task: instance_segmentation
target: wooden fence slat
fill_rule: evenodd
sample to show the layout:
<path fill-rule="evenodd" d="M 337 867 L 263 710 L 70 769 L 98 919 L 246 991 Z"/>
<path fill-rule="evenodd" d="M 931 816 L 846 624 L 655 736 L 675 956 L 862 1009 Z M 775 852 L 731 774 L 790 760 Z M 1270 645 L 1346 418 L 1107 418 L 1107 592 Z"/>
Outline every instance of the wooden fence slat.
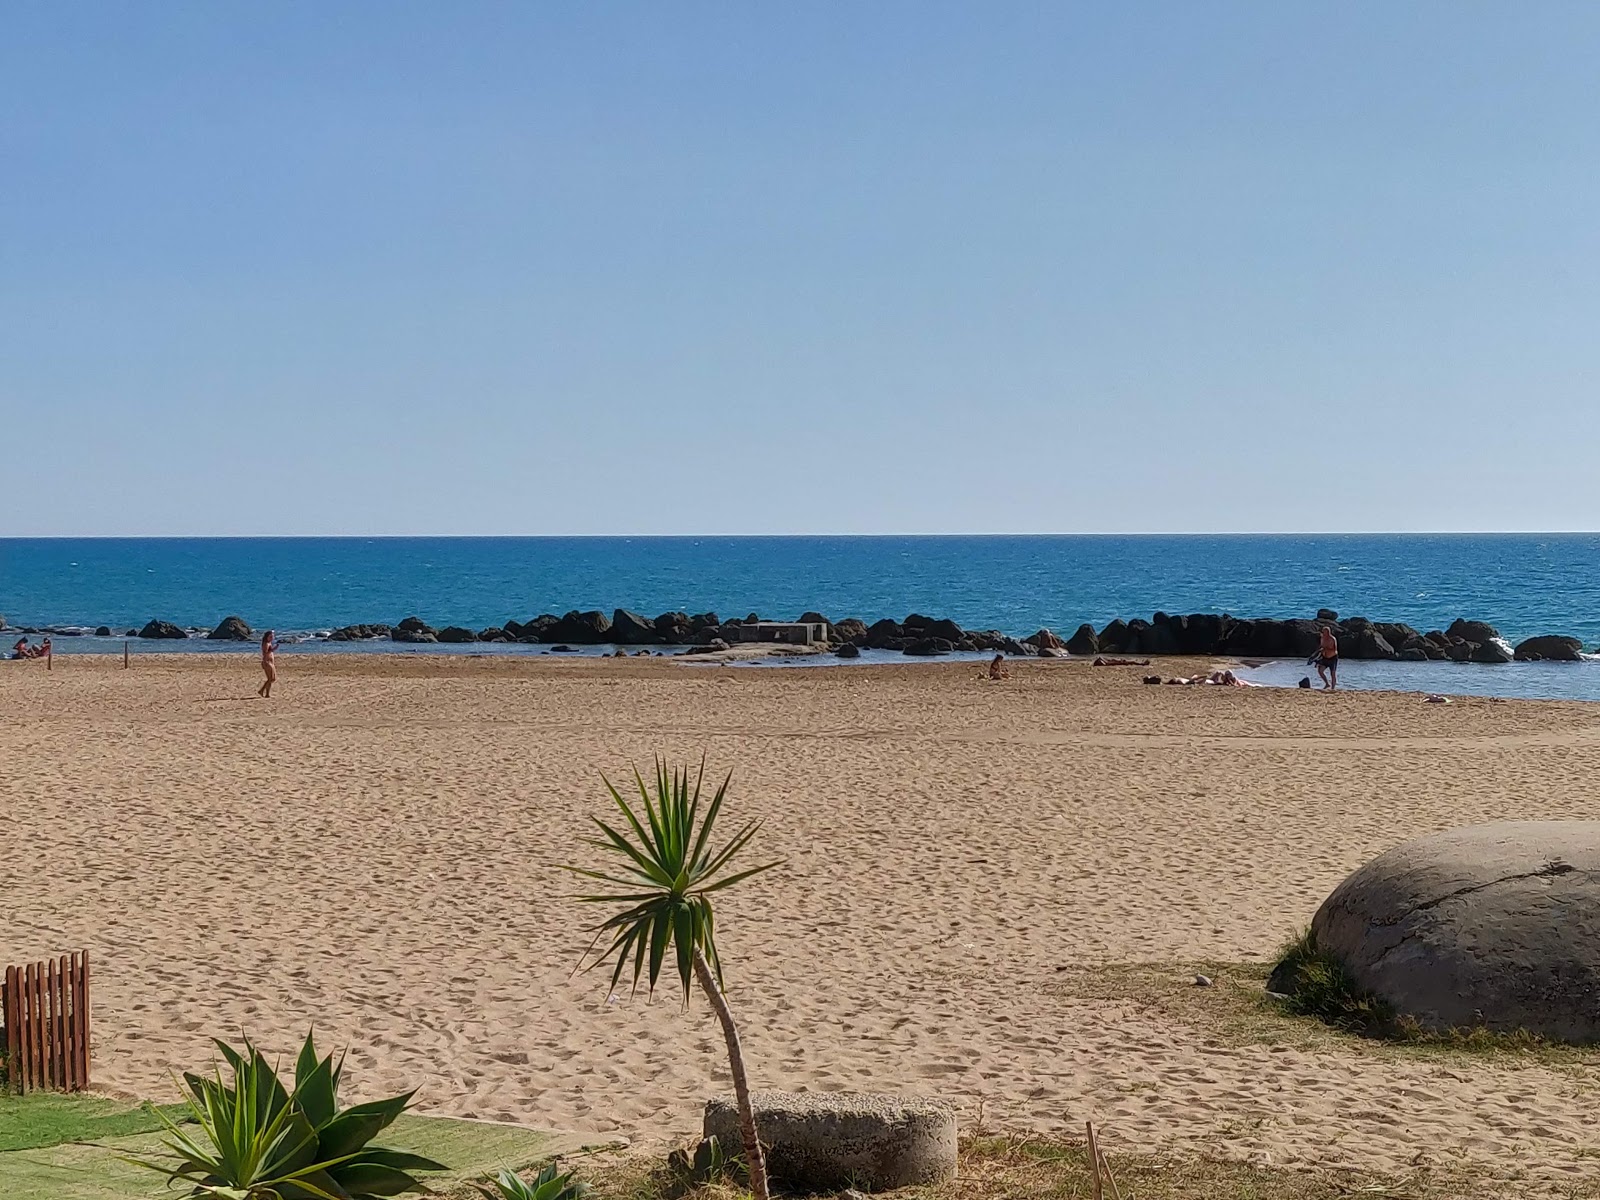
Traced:
<path fill-rule="evenodd" d="M 25 965 L 24 996 L 25 1010 L 24 1023 L 24 1033 L 26 1041 L 25 1056 L 27 1078 L 26 1083 L 27 1090 L 32 1091 L 38 1085 L 39 1051 L 39 1033 L 36 1015 L 38 1004 L 38 984 L 36 966 L 30 963 Z"/>
<path fill-rule="evenodd" d="M 36 1065 L 35 1070 L 36 1088 L 43 1089 L 48 1087 L 47 1048 L 47 1024 L 45 1018 L 47 1007 L 44 963 L 35 963 L 34 968 L 34 1020 Z"/>
<path fill-rule="evenodd" d="M 7 1089 L 13 1092 L 21 1092 L 20 1063 L 20 1038 L 21 1020 L 18 1005 L 18 996 L 20 985 L 17 969 L 11 965 L 5 969 L 4 983 L 0 990 L 0 999 L 3 1003 L 0 1020 L 4 1020 L 6 1035 L 7 1075 Z"/>
<path fill-rule="evenodd" d="M 44 962 L 46 1002 L 44 1033 L 46 1044 L 46 1064 L 47 1086 L 54 1090 L 59 1089 L 61 1083 L 57 1065 L 59 1047 L 56 1035 L 56 1008 L 60 991 L 60 984 L 53 959 Z"/>
<path fill-rule="evenodd" d="M 76 1022 L 77 953 L 62 957 L 67 983 L 66 990 L 72 1001 L 65 1013 L 64 1029 L 67 1079 L 65 1086 L 68 1091 L 79 1090 L 77 1066 Z"/>
<path fill-rule="evenodd" d="M 78 1025 L 78 1012 L 81 1004 L 79 982 L 79 955 L 75 952 L 69 956 L 68 964 L 71 1004 L 68 1013 L 69 1089 L 75 1091 L 84 1088 L 82 1072 L 80 1068 Z"/>
<path fill-rule="evenodd" d="M 78 1086 L 82 1089 L 88 1089 L 90 1085 L 91 1046 L 89 1028 L 90 1005 L 89 964 L 89 955 L 86 949 L 81 954 L 79 982 L 79 989 L 76 995 L 77 1003 L 75 1014 L 78 1025 L 78 1036 L 81 1072 Z"/>
<path fill-rule="evenodd" d="M 25 1093 L 31 1090 L 33 1081 L 32 1062 L 31 998 L 32 990 L 31 974 L 26 964 L 18 970 L 19 987 L 18 1002 L 20 1042 L 20 1091 Z"/>
<path fill-rule="evenodd" d="M 42 1021 L 38 1022 L 38 1036 L 43 1044 L 43 1063 L 45 1067 L 45 1086 L 52 1091 L 56 1088 L 56 1038 L 50 1036 L 56 1032 L 56 1015 L 54 1011 L 54 999 L 56 995 L 56 974 L 49 957 L 37 967 L 43 982 L 40 986 L 40 1001 Z"/>
<path fill-rule="evenodd" d="M 67 958 L 63 955 L 56 960 L 56 973 L 57 989 L 54 1027 L 56 1040 L 57 1086 L 62 1091 L 71 1091 L 67 1049 L 67 1007 L 70 979 L 67 970 Z"/>

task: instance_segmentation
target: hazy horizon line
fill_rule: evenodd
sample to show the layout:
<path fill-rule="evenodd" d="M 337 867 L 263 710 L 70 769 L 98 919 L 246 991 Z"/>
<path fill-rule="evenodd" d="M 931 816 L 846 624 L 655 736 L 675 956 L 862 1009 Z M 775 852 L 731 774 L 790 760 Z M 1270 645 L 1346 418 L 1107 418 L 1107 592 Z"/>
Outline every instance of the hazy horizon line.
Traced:
<path fill-rule="evenodd" d="M 700 540 L 1025 538 L 1205 537 L 1427 537 L 1540 536 L 1600 536 L 1600 529 L 1548 529 L 1252 530 L 1028 531 L 924 532 L 611 533 L 432 533 L 114 534 L 0 534 L 0 543 L 27 541 L 180 541 L 223 540 L 242 541 L 504 540 Z"/>

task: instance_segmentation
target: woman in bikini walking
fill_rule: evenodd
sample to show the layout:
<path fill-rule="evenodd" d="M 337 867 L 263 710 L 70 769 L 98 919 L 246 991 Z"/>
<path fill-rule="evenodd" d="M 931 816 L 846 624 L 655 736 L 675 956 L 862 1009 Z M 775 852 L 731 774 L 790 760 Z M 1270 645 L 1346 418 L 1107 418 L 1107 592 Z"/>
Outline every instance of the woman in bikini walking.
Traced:
<path fill-rule="evenodd" d="M 261 636 L 261 665 L 266 679 L 257 691 L 260 698 L 270 698 L 272 687 L 276 680 L 275 653 L 277 645 L 274 632 L 270 629 Z"/>

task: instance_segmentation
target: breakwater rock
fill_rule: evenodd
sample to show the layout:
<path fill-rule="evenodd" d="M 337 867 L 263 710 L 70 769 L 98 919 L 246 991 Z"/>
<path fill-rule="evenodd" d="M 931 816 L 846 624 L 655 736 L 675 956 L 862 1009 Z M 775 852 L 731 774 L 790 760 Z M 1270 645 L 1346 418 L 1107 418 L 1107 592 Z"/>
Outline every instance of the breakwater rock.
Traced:
<path fill-rule="evenodd" d="M 1308 659 L 1318 651 L 1323 628 L 1331 629 L 1344 660 L 1446 661 L 1486 664 L 1545 661 L 1577 662 L 1584 658 L 1582 643 L 1575 637 L 1551 634 L 1528 638 L 1512 647 L 1490 623 L 1460 617 L 1443 630 L 1422 631 L 1404 623 L 1343 616 L 1324 607 L 1314 617 L 1238 618 L 1226 613 L 1155 614 L 1150 618 L 1113 619 L 1099 629 L 1084 622 L 1066 637 L 1044 627 L 1021 639 L 996 629 L 968 630 L 952 619 L 913 613 L 902 619 L 831 618 L 812 610 L 785 624 L 807 624 L 818 649 L 847 649 L 843 657 L 856 657 L 863 650 L 890 651 L 913 657 L 936 657 L 954 653 L 1000 653 L 1018 657 L 1205 656 L 1262 659 Z M 477 630 L 461 625 L 434 626 L 413 614 L 395 623 L 351 624 L 314 636 L 329 642 L 386 640 L 404 644 L 518 643 L 568 647 L 583 646 L 714 648 L 756 639 L 740 635 L 742 627 L 764 621 L 757 613 L 726 619 L 713 612 L 669 611 L 654 617 L 622 608 L 542 614 Z M 216 640 L 251 639 L 254 635 L 244 619 L 231 615 L 208 633 L 156 619 L 127 636 L 151 639 L 181 639 L 193 636 Z"/>
<path fill-rule="evenodd" d="M 1250 658 L 1308 658 L 1319 650 L 1322 628 L 1332 629 L 1342 658 L 1359 660 L 1448 661 L 1494 664 L 1513 661 L 1513 650 L 1491 624 L 1459 618 L 1445 630 L 1420 631 L 1405 623 L 1376 621 L 1360 616 L 1343 618 L 1324 608 L 1316 618 L 1235 618 L 1228 614 L 1171 615 L 1158 611 L 1151 619 L 1113 620 L 1096 634 L 1086 626 L 1073 636 L 1072 652 L 1173 656 L 1204 655 Z M 1541 646 L 1576 639 L 1529 639 Z"/>

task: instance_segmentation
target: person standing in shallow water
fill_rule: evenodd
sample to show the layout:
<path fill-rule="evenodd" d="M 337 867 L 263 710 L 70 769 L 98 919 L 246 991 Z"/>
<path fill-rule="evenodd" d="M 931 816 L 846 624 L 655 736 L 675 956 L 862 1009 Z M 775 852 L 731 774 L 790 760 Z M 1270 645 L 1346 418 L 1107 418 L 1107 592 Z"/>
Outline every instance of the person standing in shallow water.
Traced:
<path fill-rule="evenodd" d="M 276 681 L 275 652 L 277 646 L 274 631 L 268 630 L 263 633 L 261 641 L 261 664 L 265 677 L 264 681 L 258 690 L 258 696 L 262 698 L 270 698 L 272 686 Z"/>
<path fill-rule="evenodd" d="M 1338 644 L 1331 625 L 1325 624 L 1320 629 L 1320 643 L 1316 666 L 1317 672 L 1323 683 L 1324 690 L 1335 690 L 1337 685 L 1338 655 Z"/>

